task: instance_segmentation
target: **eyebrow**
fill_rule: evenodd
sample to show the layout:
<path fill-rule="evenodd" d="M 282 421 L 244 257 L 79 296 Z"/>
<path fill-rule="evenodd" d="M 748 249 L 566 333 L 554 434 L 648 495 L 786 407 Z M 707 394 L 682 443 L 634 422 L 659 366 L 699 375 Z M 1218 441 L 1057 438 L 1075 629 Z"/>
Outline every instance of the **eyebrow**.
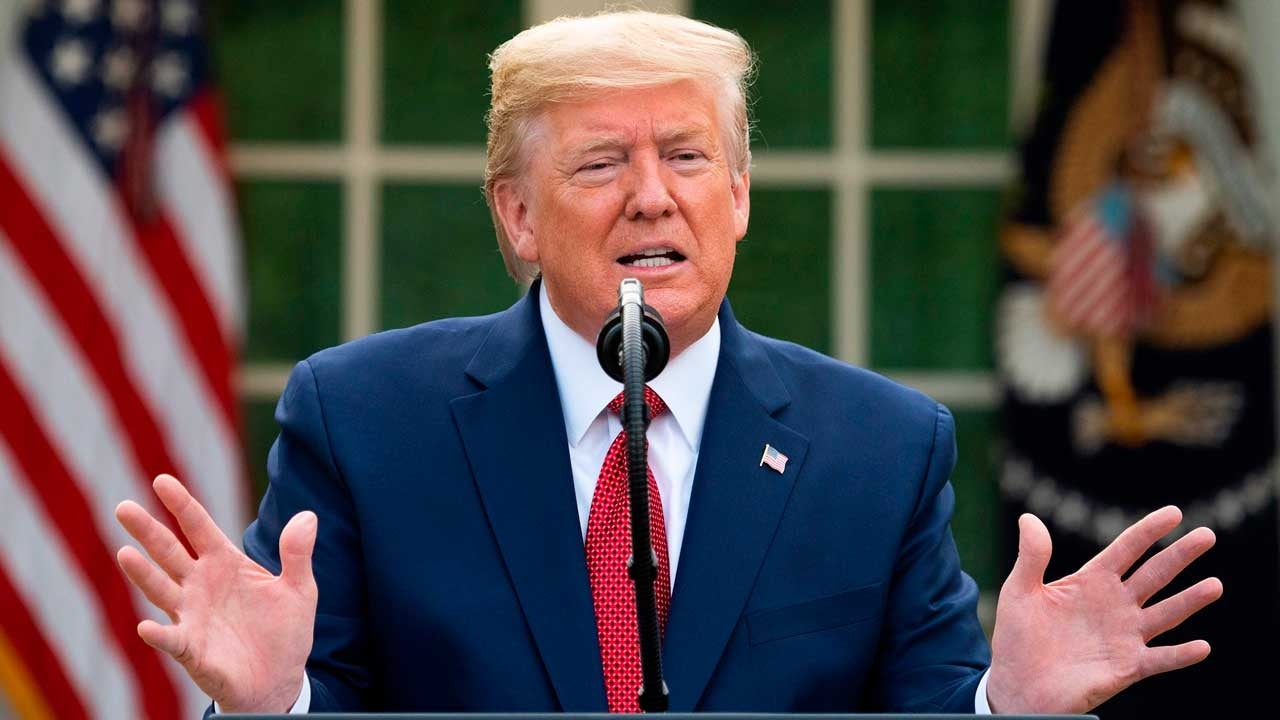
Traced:
<path fill-rule="evenodd" d="M 623 149 L 629 145 L 630 141 L 624 135 L 607 135 L 600 137 L 594 137 L 582 144 L 572 148 L 571 153 L 575 156 L 585 155 L 607 150 L 618 150 Z"/>
<path fill-rule="evenodd" d="M 659 132 L 657 136 L 657 142 L 659 146 L 664 146 L 692 141 L 701 141 L 712 142 L 712 135 L 708 128 L 700 127 L 683 127 Z"/>
<path fill-rule="evenodd" d="M 631 140 L 628 136 L 621 134 L 608 134 L 602 136 L 594 137 L 575 147 L 571 151 L 572 156 L 577 157 L 603 151 L 620 150 L 626 149 L 631 144 Z M 712 142 L 712 136 L 709 129 L 701 127 L 681 127 L 658 132 L 656 139 L 659 147 L 691 141 L 701 141 Z"/>

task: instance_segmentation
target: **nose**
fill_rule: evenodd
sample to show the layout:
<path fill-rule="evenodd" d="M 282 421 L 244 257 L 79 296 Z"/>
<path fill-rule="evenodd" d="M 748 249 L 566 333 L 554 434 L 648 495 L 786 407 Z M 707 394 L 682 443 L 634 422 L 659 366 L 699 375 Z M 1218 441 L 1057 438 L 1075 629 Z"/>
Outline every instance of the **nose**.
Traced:
<path fill-rule="evenodd" d="M 635 158 L 628 170 L 629 184 L 626 204 L 624 210 L 626 217 L 631 220 L 656 219 L 674 214 L 676 208 L 676 204 L 670 193 L 659 158 L 655 157 L 640 156 Z"/>

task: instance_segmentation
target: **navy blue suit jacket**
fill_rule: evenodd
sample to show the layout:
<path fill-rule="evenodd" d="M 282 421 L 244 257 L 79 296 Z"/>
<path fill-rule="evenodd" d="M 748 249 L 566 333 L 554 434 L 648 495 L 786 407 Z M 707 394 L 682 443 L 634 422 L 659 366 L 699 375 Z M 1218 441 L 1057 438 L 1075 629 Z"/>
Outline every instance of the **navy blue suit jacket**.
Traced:
<path fill-rule="evenodd" d="M 276 410 L 282 431 L 268 458 L 271 483 L 244 546 L 257 561 L 278 572 L 278 537 L 284 523 L 299 510 L 313 509 L 320 519 L 314 566 L 320 593 L 314 645 L 308 664 L 313 710 L 487 711 L 606 711 L 601 665 L 562 412 L 534 291 L 505 312 L 486 317 L 444 320 L 380 334 L 324 351 L 297 365 Z M 870 710 L 972 712 L 977 683 L 990 658 L 976 615 L 977 589 L 961 568 L 948 525 L 955 499 L 948 479 L 955 457 L 953 422 L 946 409 L 918 393 L 798 346 L 752 334 L 736 322 L 726 301 L 720 311 L 722 347 L 710 398 L 663 652 L 672 711 L 846 712 Z M 765 442 L 790 457 L 783 475 L 759 464 Z"/>

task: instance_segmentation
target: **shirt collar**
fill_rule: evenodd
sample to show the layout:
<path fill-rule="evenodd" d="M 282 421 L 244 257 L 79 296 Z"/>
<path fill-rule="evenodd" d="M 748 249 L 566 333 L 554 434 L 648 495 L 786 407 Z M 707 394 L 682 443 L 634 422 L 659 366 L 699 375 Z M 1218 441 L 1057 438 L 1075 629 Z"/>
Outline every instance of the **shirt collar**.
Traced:
<path fill-rule="evenodd" d="M 551 306 L 545 286 L 540 284 L 540 315 L 553 366 L 570 446 L 577 447 L 591 424 L 621 390 L 621 384 L 611 379 L 600 367 L 594 345 L 577 334 L 562 321 Z M 720 349 L 720 329 L 717 317 L 708 331 L 683 352 L 671 359 L 666 368 L 649 384 L 667 404 L 692 452 L 698 451 Z"/>

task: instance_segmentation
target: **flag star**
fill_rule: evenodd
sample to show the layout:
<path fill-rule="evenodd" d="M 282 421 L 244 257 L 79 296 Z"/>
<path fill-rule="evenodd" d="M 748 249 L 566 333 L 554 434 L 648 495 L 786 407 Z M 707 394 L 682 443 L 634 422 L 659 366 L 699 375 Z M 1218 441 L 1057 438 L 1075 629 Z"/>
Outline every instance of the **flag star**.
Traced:
<path fill-rule="evenodd" d="M 52 53 L 50 61 L 51 74 L 62 84 L 70 86 L 77 85 L 84 81 L 92 63 L 89 51 L 83 41 L 72 38 L 64 38 L 58 42 Z"/>
<path fill-rule="evenodd" d="M 155 61 L 153 68 L 153 86 L 156 91 L 172 98 L 179 96 L 186 88 L 188 80 L 188 70 L 180 55 L 171 52 L 163 55 Z"/>
<path fill-rule="evenodd" d="M 91 22 L 97 15 L 99 8 L 98 0 L 64 0 L 63 5 L 63 14 L 70 21 L 75 23 L 84 24 Z"/>
<path fill-rule="evenodd" d="M 92 132 L 95 142 L 105 151 L 114 153 L 122 148 L 127 137 L 129 126 L 127 117 L 120 108 L 102 111 L 92 120 Z"/>
<path fill-rule="evenodd" d="M 126 31 L 138 31 L 148 15 L 148 7 L 143 0 L 114 0 L 112 7 L 112 21 L 117 28 Z"/>
<path fill-rule="evenodd" d="M 107 53 L 103 62 L 103 81 L 110 88 L 117 90 L 127 89 L 133 80 L 136 64 L 133 52 L 128 47 L 115 47 Z"/>
<path fill-rule="evenodd" d="M 161 9 L 162 25 L 167 32 L 181 36 L 190 34 L 195 28 L 197 17 L 195 7 L 187 0 L 167 0 Z"/>

